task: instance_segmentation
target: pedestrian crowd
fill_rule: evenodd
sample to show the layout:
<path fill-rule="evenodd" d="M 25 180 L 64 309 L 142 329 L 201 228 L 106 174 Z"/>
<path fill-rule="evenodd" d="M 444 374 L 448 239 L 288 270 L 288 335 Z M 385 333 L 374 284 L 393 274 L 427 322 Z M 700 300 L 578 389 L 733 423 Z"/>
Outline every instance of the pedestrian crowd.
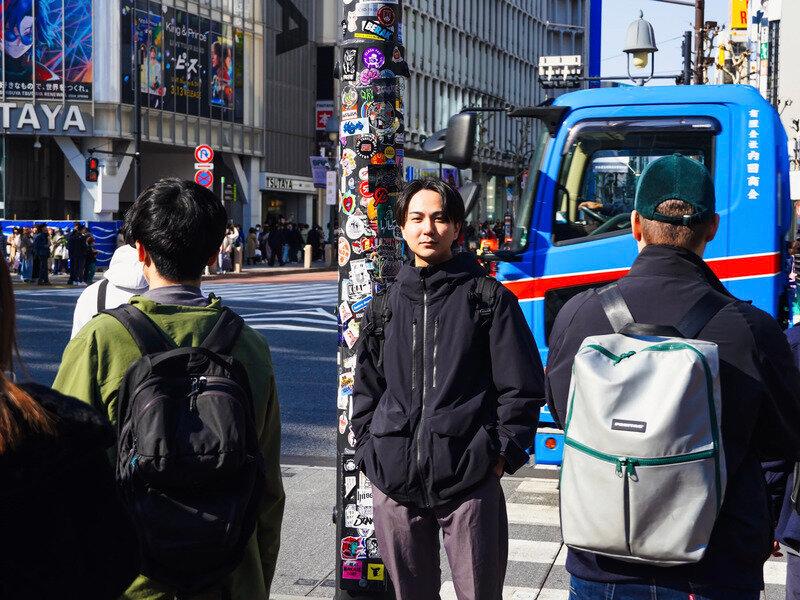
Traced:
<path fill-rule="evenodd" d="M 439 179 L 410 182 L 396 199 L 395 216 L 411 256 L 388 289 L 375 294 L 360 326 L 347 417 L 354 433 L 353 469 L 367 474 L 374 495 L 364 522 L 373 522 L 377 547 L 368 556 L 383 559 L 397 600 L 438 600 L 441 583 L 439 544 L 442 535 L 458 600 L 502 600 L 509 552 L 509 529 L 502 479 L 526 464 L 544 403 L 564 432 L 565 448 L 560 484 L 560 512 L 571 600 L 757 600 L 764 586 L 763 565 L 772 553 L 788 552 L 787 598 L 800 598 L 800 486 L 795 467 L 800 461 L 800 329 L 784 334 L 772 316 L 731 295 L 702 258 L 719 227 L 712 180 L 703 164 L 677 155 L 653 161 L 640 176 L 631 232 L 640 252 L 628 275 L 617 282 L 578 293 L 562 307 L 551 328 L 546 372 L 517 298 L 484 271 L 471 252 L 453 252 L 464 241 L 465 206 L 457 191 Z M 280 430 L 277 385 L 266 341 L 218 298 L 200 291 L 201 274 L 239 243 L 247 258 L 285 262 L 306 243 L 319 250 L 320 230 L 281 222 L 247 231 L 229 223 L 221 201 L 207 189 L 190 182 L 166 178 L 147 189 L 129 210 L 110 272 L 115 275 L 84 290 L 53 389 L 13 382 L 14 300 L 7 261 L 0 264 L 0 498 L 0 522 L 8 551 L 0 565 L 0 598 L 268 599 L 277 559 L 285 499 L 280 472 Z"/>
<path fill-rule="evenodd" d="M 89 285 L 93 282 L 96 272 L 98 251 L 95 246 L 95 240 L 85 225 L 76 221 L 66 233 L 60 228 L 49 227 L 42 223 L 32 227 L 13 227 L 10 236 L 0 231 L 0 250 L 10 272 L 18 275 L 23 283 L 31 283 L 35 281 L 37 285 L 50 285 L 49 274 L 58 275 L 64 272 L 69 273 L 68 285 Z"/>
<path fill-rule="evenodd" d="M 324 261 L 324 245 L 331 242 L 326 240 L 321 226 L 288 221 L 283 217 L 278 217 L 276 220 L 249 228 L 246 235 L 241 225 L 230 223 L 220 246 L 217 265 L 218 271 L 224 273 L 232 271 L 237 259 L 245 265 L 253 265 L 265 264 L 271 267 L 277 263 L 280 267 L 292 263 L 303 263 L 305 247 L 310 245 L 312 262 Z"/>

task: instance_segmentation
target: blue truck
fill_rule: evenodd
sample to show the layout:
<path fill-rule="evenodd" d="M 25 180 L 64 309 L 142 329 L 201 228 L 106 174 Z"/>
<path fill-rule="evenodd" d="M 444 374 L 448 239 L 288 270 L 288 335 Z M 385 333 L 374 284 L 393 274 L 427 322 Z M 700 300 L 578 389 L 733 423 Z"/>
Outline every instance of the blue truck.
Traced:
<path fill-rule="evenodd" d="M 513 240 L 492 256 L 499 280 L 517 295 L 544 362 L 547 358 L 549 334 L 558 310 L 577 293 L 618 279 L 628 271 L 638 252 L 630 232 L 630 218 L 638 176 L 648 163 L 662 156 L 680 153 L 702 161 L 713 174 L 721 223 L 718 236 L 708 247 L 705 259 L 734 296 L 748 300 L 779 319 L 788 319 L 789 272 L 788 243 L 794 239 L 795 223 L 789 192 L 789 161 L 786 133 L 774 108 L 750 85 L 603 88 L 565 94 L 550 105 L 512 111 L 511 116 L 541 120 L 543 132 L 530 164 L 528 183 L 515 210 Z M 545 406 L 534 448 L 537 464 L 561 464 L 563 437 Z M 453 164 L 466 164 L 475 130 L 465 112 L 466 126 L 455 116 L 448 130 L 444 160 Z"/>

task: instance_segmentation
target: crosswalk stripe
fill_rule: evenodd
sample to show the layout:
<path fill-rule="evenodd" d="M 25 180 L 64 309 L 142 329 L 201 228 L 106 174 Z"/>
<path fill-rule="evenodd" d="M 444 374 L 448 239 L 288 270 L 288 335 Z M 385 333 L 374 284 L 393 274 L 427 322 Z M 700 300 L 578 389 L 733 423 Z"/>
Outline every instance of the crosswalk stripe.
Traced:
<path fill-rule="evenodd" d="M 517 487 L 516 491 L 527 494 L 558 494 L 558 480 L 554 479 L 530 478 L 524 481 Z"/>
<path fill-rule="evenodd" d="M 569 593 L 567 590 L 560 590 L 547 588 L 540 590 L 536 588 L 508 586 L 503 586 L 503 600 L 567 600 Z M 441 600 L 457 600 L 454 585 L 452 581 L 445 581 L 442 586 L 440 592 Z"/>
<path fill-rule="evenodd" d="M 510 524 L 523 525 L 534 525 L 560 527 L 559 510 L 557 506 L 553 506 L 537 504 L 507 503 L 508 520 Z"/>
<path fill-rule="evenodd" d="M 508 560 L 516 562 L 536 563 L 543 564 L 550 564 L 554 562 L 561 548 L 561 543 L 557 542 L 550 542 L 530 540 L 509 539 L 509 547 Z"/>
<path fill-rule="evenodd" d="M 787 563 L 771 560 L 764 564 L 764 581 L 766 585 L 785 585 L 787 572 Z"/>

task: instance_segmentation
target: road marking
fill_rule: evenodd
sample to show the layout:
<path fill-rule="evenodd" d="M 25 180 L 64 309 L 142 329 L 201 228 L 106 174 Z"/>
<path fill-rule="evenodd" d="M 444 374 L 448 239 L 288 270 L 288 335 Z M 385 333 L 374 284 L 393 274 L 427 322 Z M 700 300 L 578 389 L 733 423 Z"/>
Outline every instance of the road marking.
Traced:
<path fill-rule="evenodd" d="M 507 586 L 503 586 L 503 600 L 544 600 L 567 600 L 569 595 L 569 590 L 559 590 L 546 588 L 541 591 L 537 588 Z M 455 591 L 453 581 L 444 582 L 440 591 L 441 600 L 458 600 Z"/>
<path fill-rule="evenodd" d="M 764 564 L 764 582 L 768 585 L 779 585 L 783 586 L 786 584 L 787 566 L 787 562 L 782 562 L 771 560 Z"/>
<path fill-rule="evenodd" d="M 532 494 L 558 494 L 558 480 L 554 479 L 530 478 L 524 481 L 517 487 L 516 491 L 521 493 Z"/>
<path fill-rule="evenodd" d="M 532 525 L 560 527 L 559 508 L 555 506 L 536 504 L 507 503 L 508 520 L 510 524 L 525 525 Z"/>
<path fill-rule="evenodd" d="M 533 540 L 529 540 L 509 539 L 509 561 L 520 562 L 543 564 L 550 564 L 555 562 L 556 565 L 565 565 L 566 554 L 562 549 L 562 544 L 559 542 L 549 542 Z"/>

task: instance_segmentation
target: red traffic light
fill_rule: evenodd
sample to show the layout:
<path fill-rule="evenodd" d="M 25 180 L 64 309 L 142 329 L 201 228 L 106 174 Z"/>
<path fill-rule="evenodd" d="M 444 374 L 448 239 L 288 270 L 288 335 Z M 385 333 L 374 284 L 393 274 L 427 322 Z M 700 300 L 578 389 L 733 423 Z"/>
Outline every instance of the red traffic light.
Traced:
<path fill-rule="evenodd" d="M 87 182 L 97 182 L 99 179 L 99 161 L 96 157 L 91 157 L 86 160 L 86 174 L 85 178 Z"/>

